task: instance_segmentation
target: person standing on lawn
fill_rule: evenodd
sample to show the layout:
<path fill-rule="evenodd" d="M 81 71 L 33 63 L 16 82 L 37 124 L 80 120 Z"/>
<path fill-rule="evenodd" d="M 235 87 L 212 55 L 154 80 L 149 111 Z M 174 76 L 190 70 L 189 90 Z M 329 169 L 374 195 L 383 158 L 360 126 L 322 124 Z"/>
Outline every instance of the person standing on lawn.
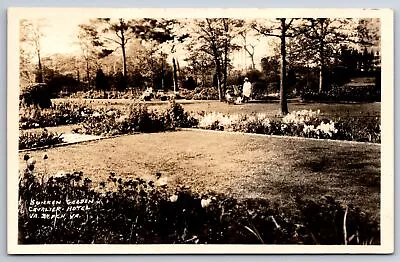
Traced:
<path fill-rule="evenodd" d="M 247 77 L 244 79 L 243 90 L 243 102 L 248 102 L 250 98 L 251 92 L 251 88 L 252 86 L 248 78 Z"/>

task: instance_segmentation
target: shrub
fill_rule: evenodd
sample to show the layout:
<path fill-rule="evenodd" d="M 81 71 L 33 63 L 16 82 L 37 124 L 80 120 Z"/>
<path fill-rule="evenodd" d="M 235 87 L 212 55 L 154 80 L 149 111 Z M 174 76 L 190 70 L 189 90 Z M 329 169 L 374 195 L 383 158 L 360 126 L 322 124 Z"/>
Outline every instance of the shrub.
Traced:
<path fill-rule="evenodd" d="M 169 107 L 166 112 L 166 118 L 170 120 L 171 122 L 171 128 L 182 127 L 191 127 L 197 125 L 197 120 L 193 117 L 187 112 L 184 111 L 183 107 L 179 104 L 174 101 L 176 100 L 171 100 L 169 104 Z"/>
<path fill-rule="evenodd" d="M 123 114 L 118 110 L 98 110 L 95 112 L 82 123 L 84 133 L 96 135 L 111 135 L 126 134 L 136 132 L 157 132 L 169 130 L 172 130 L 178 127 L 190 127 L 197 124 L 196 120 L 187 113 L 184 110 L 181 105 L 172 100 L 169 107 L 166 111 L 159 112 L 150 110 L 143 104 L 135 104 L 131 106 L 127 114 Z"/>
<path fill-rule="evenodd" d="M 33 85 L 28 87 L 21 91 L 20 98 L 22 105 L 26 105 L 30 106 L 31 105 L 38 106 L 41 108 L 47 108 L 51 107 L 52 103 L 51 102 L 51 93 L 48 85 L 44 84 L 35 84 Z"/>
<path fill-rule="evenodd" d="M 198 114 L 194 117 L 198 120 L 197 127 L 207 129 L 216 130 L 235 131 L 249 133 L 254 133 L 272 135 L 277 135 L 296 136 L 323 139 L 333 139 L 354 141 L 379 143 L 381 138 L 380 122 L 380 118 L 372 117 L 364 118 L 346 117 L 331 119 L 322 118 L 319 111 L 303 110 L 293 112 L 280 119 L 269 119 L 266 114 L 236 115 L 238 114 L 228 115 L 214 112 L 203 114 Z"/>
<path fill-rule="evenodd" d="M 195 89 L 195 93 L 192 98 L 192 99 L 197 100 L 218 100 L 219 98 L 218 90 L 208 87 L 198 87 Z"/>
<path fill-rule="evenodd" d="M 301 99 L 305 101 L 314 101 L 337 102 L 371 102 L 380 101 L 380 90 L 375 87 L 375 84 L 350 84 L 342 86 L 332 86 L 330 90 L 326 91 L 320 93 L 311 91 L 306 91 L 301 94 Z"/>
<path fill-rule="evenodd" d="M 59 135 L 57 133 L 49 132 L 46 128 L 42 131 L 37 133 L 27 132 L 22 132 L 19 136 L 19 148 L 20 150 L 24 149 L 40 147 L 49 146 L 55 145 L 63 142 L 63 138 Z"/>
<path fill-rule="evenodd" d="M 90 178 L 84 178 L 82 172 L 53 176 L 45 180 L 42 175 L 34 173 L 34 163 L 26 156 L 27 167 L 19 183 L 19 244 L 26 244 L 146 244 L 311 244 L 352 244 L 380 244 L 379 224 L 351 205 L 345 207 L 331 197 L 314 201 L 298 199 L 296 206 L 290 208 L 271 203 L 264 199 L 237 199 L 212 192 L 196 193 L 183 186 L 172 189 L 155 181 L 144 180 L 140 178 L 125 180 L 111 173 L 106 181 L 101 182 L 95 191 Z M 58 214 L 40 209 L 33 211 L 34 207 L 59 207 Z M 73 212 L 68 207 L 83 207 Z M 84 204 L 70 203 L 74 200 L 79 200 Z M 344 213 L 347 218 L 344 228 Z M 50 201 L 58 201 L 53 206 Z M 344 232 L 348 235 L 345 241 Z"/>
<path fill-rule="evenodd" d="M 49 108 L 42 109 L 34 105 L 28 106 L 21 106 L 19 112 L 19 126 L 21 129 L 25 129 L 43 127 L 48 127 L 61 125 L 74 124 L 79 123 L 85 120 L 89 115 L 93 113 L 93 109 L 83 104 L 77 104 L 69 102 L 64 103 L 56 104 Z"/>

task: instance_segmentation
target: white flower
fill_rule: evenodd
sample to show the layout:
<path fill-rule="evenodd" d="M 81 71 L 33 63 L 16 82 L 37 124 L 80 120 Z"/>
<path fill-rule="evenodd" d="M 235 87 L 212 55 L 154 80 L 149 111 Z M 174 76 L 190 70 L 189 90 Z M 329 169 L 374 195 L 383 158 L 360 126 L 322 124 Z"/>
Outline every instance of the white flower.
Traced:
<path fill-rule="evenodd" d="M 30 158 L 27 162 L 28 166 L 32 166 L 36 164 L 36 160 L 34 158 Z"/>
<path fill-rule="evenodd" d="M 38 127 L 41 126 L 37 123 L 34 123 L 33 125 L 34 127 Z"/>
<path fill-rule="evenodd" d="M 178 196 L 177 195 L 173 195 L 169 198 L 170 200 L 170 202 L 176 202 L 178 200 Z"/>
<path fill-rule="evenodd" d="M 211 202 L 211 199 L 203 199 L 202 198 L 201 203 L 202 208 L 205 208 L 209 206 Z"/>
<path fill-rule="evenodd" d="M 100 113 L 96 111 L 97 112 L 95 112 L 91 115 L 94 117 L 98 117 L 102 115 Z"/>
<path fill-rule="evenodd" d="M 163 186 L 167 185 L 167 179 L 168 181 L 167 177 L 161 177 L 161 178 L 157 180 L 155 184 L 157 185 L 155 186 Z"/>
<path fill-rule="evenodd" d="M 65 176 L 66 174 L 66 172 L 62 170 L 61 170 L 59 171 L 58 171 L 54 177 L 58 178 L 61 177 Z"/>
<path fill-rule="evenodd" d="M 116 121 L 116 122 L 121 123 L 122 123 L 129 118 L 128 117 L 127 115 L 123 115 L 119 117 Z"/>
<path fill-rule="evenodd" d="M 111 110 L 106 113 L 108 116 L 112 116 L 116 114 L 116 111 L 112 110 Z"/>

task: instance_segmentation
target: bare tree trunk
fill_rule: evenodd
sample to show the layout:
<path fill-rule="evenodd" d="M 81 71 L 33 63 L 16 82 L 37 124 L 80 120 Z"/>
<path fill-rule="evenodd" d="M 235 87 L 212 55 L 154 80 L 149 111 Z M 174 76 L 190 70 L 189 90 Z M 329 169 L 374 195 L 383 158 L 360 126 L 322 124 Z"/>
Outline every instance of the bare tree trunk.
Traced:
<path fill-rule="evenodd" d="M 126 57 L 125 43 L 123 32 L 122 34 L 122 42 L 121 46 L 123 58 L 123 76 L 126 77 L 127 75 Z"/>
<path fill-rule="evenodd" d="M 221 67 L 220 63 L 217 58 L 216 61 L 216 71 L 217 85 L 219 97 L 220 102 L 221 101 L 223 101 L 223 98 L 221 84 Z"/>
<path fill-rule="evenodd" d="M 250 59 L 251 57 L 252 69 L 255 70 L 255 66 L 254 55 L 254 46 L 252 46 L 253 50 L 252 53 L 249 53 Z"/>
<path fill-rule="evenodd" d="M 177 58 L 176 62 L 177 66 L 177 88 L 179 91 L 179 88 L 183 86 L 182 84 L 181 73 L 180 68 L 179 61 Z"/>
<path fill-rule="evenodd" d="M 88 89 L 90 89 L 91 85 L 90 78 L 90 70 L 89 65 L 89 61 L 87 58 L 86 63 L 86 72 L 88 85 Z"/>
<path fill-rule="evenodd" d="M 225 91 L 227 87 L 227 79 L 228 61 L 228 40 L 226 37 L 224 40 L 224 52 L 223 71 L 223 88 L 222 93 L 225 92 Z M 226 34 L 228 34 L 229 30 L 229 25 L 225 19 L 223 19 L 224 29 Z M 220 99 L 221 101 L 221 98 Z"/>
<path fill-rule="evenodd" d="M 178 85 L 177 70 L 176 62 L 175 58 L 172 59 L 173 65 L 173 72 L 174 88 L 174 93 L 176 93 L 178 89 Z"/>
<path fill-rule="evenodd" d="M 287 93 L 286 88 L 287 88 L 286 63 L 286 23 L 285 18 L 281 18 L 281 25 L 282 29 L 281 36 L 281 58 L 280 79 L 280 100 L 281 114 L 284 115 L 288 114 L 287 96 L 286 98 Z"/>
<path fill-rule="evenodd" d="M 43 73 L 41 61 L 40 50 L 37 50 L 38 60 L 38 74 L 37 79 L 36 81 L 40 83 L 43 83 Z"/>
<path fill-rule="evenodd" d="M 320 58 L 319 75 L 319 92 L 320 94 L 323 90 L 324 84 L 324 78 L 325 62 L 324 45 L 323 41 L 321 41 L 320 44 L 320 51 L 319 49 L 320 54 Z"/>
<path fill-rule="evenodd" d="M 125 45 L 120 46 L 122 47 L 123 59 L 123 76 L 126 77 L 127 75 L 127 71 L 126 60 L 126 56 Z"/>

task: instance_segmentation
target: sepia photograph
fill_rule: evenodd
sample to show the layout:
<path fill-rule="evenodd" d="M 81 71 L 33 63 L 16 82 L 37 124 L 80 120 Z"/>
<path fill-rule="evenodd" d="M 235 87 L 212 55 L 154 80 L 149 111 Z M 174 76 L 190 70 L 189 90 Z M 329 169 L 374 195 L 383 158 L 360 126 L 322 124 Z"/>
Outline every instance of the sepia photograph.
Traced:
<path fill-rule="evenodd" d="M 9 252 L 14 253 L 293 253 L 389 253 L 393 252 L 393 87 L 393 12 L 388 10 L 348 9 L 233 9 L 129 9 L 13 8 L 8 10 L 8 219 Z"/>

